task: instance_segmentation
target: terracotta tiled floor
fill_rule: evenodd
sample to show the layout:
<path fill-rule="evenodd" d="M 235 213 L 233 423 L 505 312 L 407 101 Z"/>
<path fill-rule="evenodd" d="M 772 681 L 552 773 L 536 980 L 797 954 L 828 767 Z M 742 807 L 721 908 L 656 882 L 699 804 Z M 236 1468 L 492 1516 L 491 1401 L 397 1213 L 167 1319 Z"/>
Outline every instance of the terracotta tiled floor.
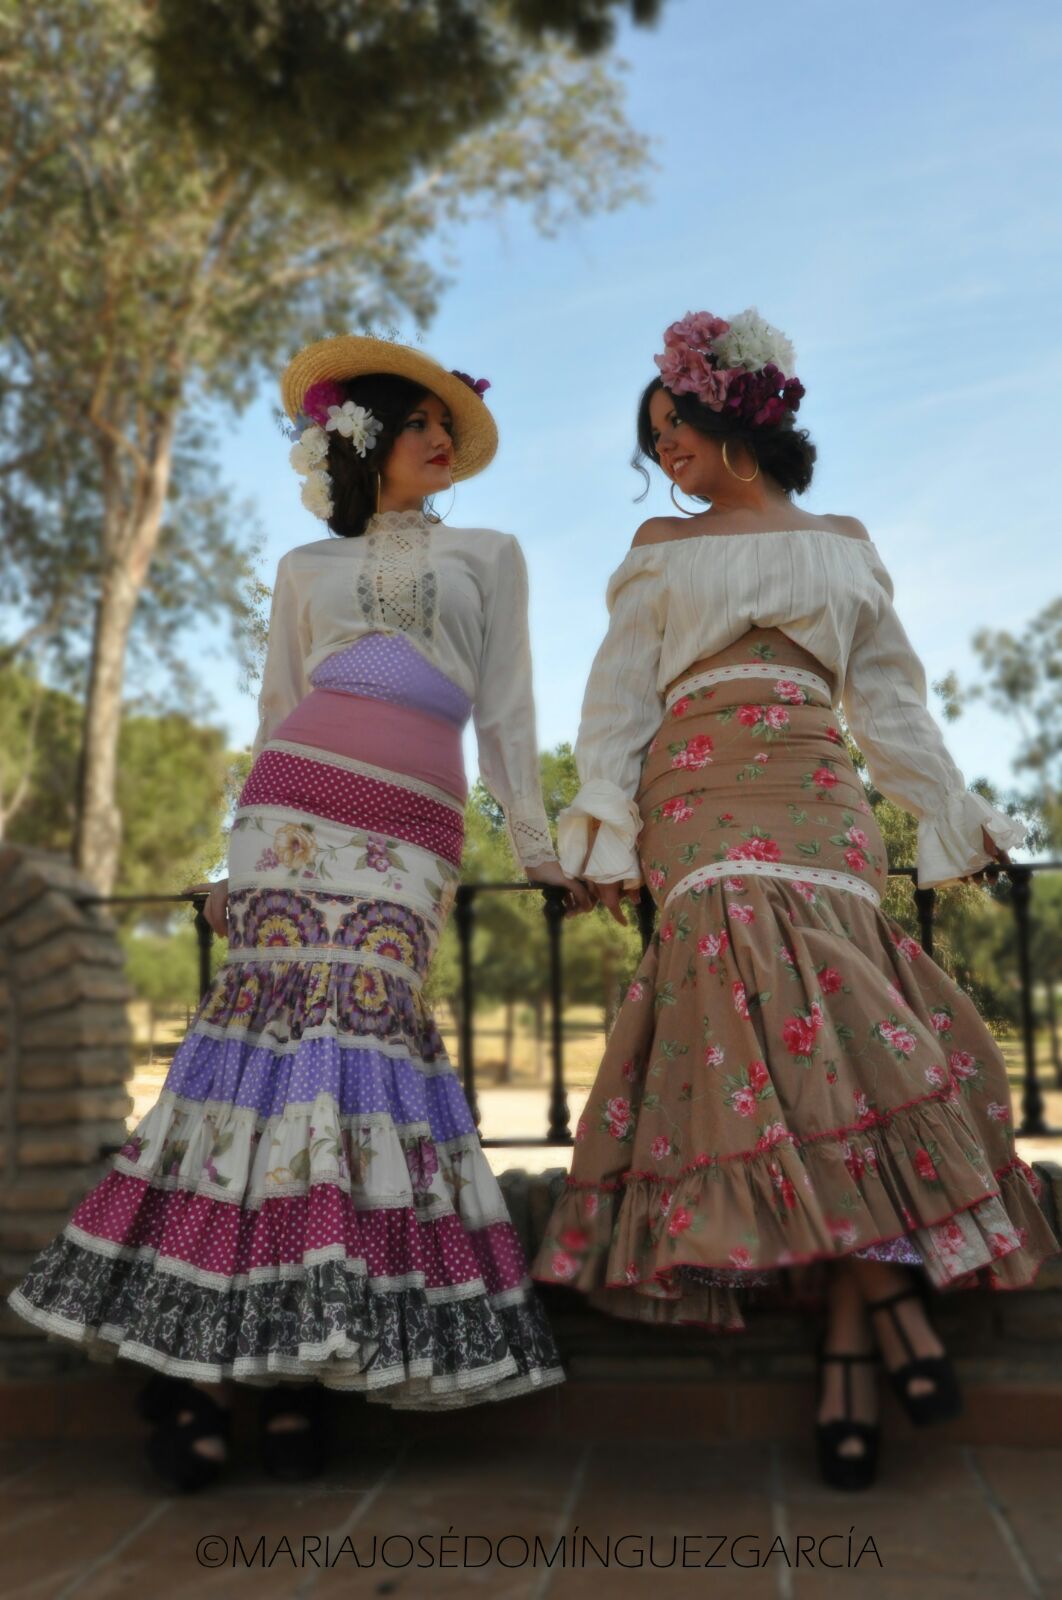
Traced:
<path fill-rule="evenodd" d="M 809 1450 L 800 1444 L 612 1443 L 561 1448 L 555 1441 L 484 1439 L 477 1442 L 395 1438 L 388 1428 L 375 1443 L 346 1438 L 327 1477 L 310 1487 L 284 1490 L 263 1476 L 254 1459 L 252 1439 L 239 1440 L 226 1486 L 190 1499 L 164 1495 L 144 1468 L 139 1437 L 126 1432 L 91 1440 L 25 1441 L 0 1446 L 0 1591 L 7 1600 L 141 1600 L 243 1594 L 259 1597 L 396 1596 L 408 1600 L 457 1595 L 506 1600 L 624 1600 L 630 1596 L 805 1600 L 845 1592 L 864 1600 L 975 1600 L 1018 1596 L 1062 1600 L 1062 1539 L 1058 1509 L 1062 1449 L 1020 1449 L 901 1439 L 887 1445 L 879 1485 L 868 1495 L 846 1496 L 826 1490 L 814 1478 Z M 251 1552 L 262 1537 L 272 1565 L 207 1567 L 196 1560 L 197 1542 L 214 1534 L 206 1554 L 232 1551 L 237 1533 Z M 571 1540 L 586 1536 L 600 1552 L 611 1537 L 613 1562 L 603 1569 L 587 1546 L 581 1564 L 570 1565 Z M 537 1535 L 548 1555 L 566 1533 L 569 1567 L 527 1560 Z M 679 1556 L 675 1566 L 632 1566 L 653 1536 L 656 1562 L 669 1562 L 676 1537 Z M 320 1537 L 319 1566 L 298 1564 L 304 1538 Z M 879 1552 L 848 1566 L 849 1538 L 853 1562 L 869 1537 Z M 362 1563 L 336 1556 L 345 1533 Z M 435 1566 L 406 1565 L 411 1538 L 414 1562 L 433 1556 Z M 461 1544 L 468 1535 L 471 1565 L 461 1565 Z M 275 1552 L 285 1535 L 297 1559 Z M 389 1565 L 382 1564 L 381 1541 L 390 1534 Z M 331 1536 L 332 1567 L 325 1567 L 325 1535 Z"/>

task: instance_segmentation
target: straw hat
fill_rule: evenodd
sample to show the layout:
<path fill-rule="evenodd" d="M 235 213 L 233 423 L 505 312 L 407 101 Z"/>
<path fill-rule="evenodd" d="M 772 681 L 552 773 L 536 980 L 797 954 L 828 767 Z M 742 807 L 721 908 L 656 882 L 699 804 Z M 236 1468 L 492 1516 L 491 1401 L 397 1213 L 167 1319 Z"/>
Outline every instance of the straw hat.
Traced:
<path fill-rule="evenodd" d="M 422 352 L 401 344 L 365 336 L 342 335 L 316 341 L 296 354 L 281 377 L 281 390 L 284 407 L 293 422 L 299 419 L 305 394 L 313 385 L 328 379 L 342 382 L 363 375 L 381 373 L 393 374 L 409 379 L 438 396 L 450 409 L 454 424 L 455 450 L 452 477 L 456 480 L 468 478 L 484 469 L 494 456 L 498 441 L 496 424 L 482 397 L 467 383 Z"/>

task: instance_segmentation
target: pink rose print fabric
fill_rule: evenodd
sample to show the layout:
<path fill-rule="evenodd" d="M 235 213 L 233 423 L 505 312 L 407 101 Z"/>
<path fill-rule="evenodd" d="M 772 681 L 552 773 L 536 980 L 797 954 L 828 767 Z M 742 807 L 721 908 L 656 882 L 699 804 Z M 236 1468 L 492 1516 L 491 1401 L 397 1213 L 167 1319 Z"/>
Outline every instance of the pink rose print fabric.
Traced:
<path fill-rule="evenodd" d="M 816 1265 L 847 1254 L 923 1265 L 936 1287 L 1023 1288 L 1058 1246 L 1037 1200 L 1038 1179 L 1015 1153 L 1004 1064 L 972 1001 L 879 908 L 887 866 L 884 845 L 825 695 L 794 680 L 823 668 L 778 631 L 756 629 L 720 655 L 693 665 L 685 676 L 755 661 L 757 675 L 717 680 L 675 699 L 649 749 L 638 794 L 642 871 L 659 908 L 658 928 L 620 1011 L 577 1133 L 571 1172 L 533 1267 L 533 1277 L 583 1291 L 600 1310 L 638 1320 L 740 1331 L 748 1307 L 816 1284 Z"/>

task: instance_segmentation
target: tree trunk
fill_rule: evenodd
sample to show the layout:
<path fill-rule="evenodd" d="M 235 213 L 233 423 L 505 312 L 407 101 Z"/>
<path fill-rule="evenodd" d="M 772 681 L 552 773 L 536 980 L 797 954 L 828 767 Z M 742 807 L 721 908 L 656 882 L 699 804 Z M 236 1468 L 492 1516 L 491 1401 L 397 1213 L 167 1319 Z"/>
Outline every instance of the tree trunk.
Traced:
<path fill-rule="evenodd" d="M 1045 1006 L 1050 1038 L 1051 1058 L 1055 1073 L 1056 1085 L 1062 1088 L 1062 1054 L 1060 1054 L 1060 1044 L 1055 995 L 1055 974 L 1049 971 L 1045 987 Z"/>
<path fill-rule="evenodd" d="M 116 445 L 109 437 L 102 442 L 105 481 L 110 485 L 105 513 L 108 524 L 102 541 L 104 561 L 96 615 L 79 766 L 79 792 L 74 844 L 74 864 L 102 896 L 111 894 L 118 871 L 122 821 L 116 801 L 117 755 L 121 725 L 124 670 L 131 624 L 157 544 L 170 477 L 176 406 L 158 428 L 151 458 L 136 472 L 126 492 L 131 503 L 119 503 L 127 481 L 116 469 Z"/>
<path fill-rule="evenodd" d="M 35 755 L 35 744 L 39 719 L 46 691 L 43 683 L 39 679 L 34 682 L 25 753 L 20 769 L 12 780 L 9 795 L 8 788 L 7 756 L 0 750 L 0 840 L 6 838 L 10 824 L 30 797 Z"/>
<path fill-rule="evenodd" d="M 513 1070 L 514 1037 L 515 1025 L 515 1003 L 512 998 L 508 998 L 505 1003 L 504 1040 L 503 1045 L 503 1083 L 510 1084 L 512 1080 Z"/>

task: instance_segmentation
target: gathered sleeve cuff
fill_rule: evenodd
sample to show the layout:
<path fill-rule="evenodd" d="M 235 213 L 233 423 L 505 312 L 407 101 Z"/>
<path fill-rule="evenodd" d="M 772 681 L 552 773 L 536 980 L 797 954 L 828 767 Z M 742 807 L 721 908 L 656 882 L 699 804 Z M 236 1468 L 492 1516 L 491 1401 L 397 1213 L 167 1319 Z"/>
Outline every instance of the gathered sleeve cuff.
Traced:
<path fill-rule="evenodd" d="M 948 753 L 939 726 L 928 710 L 925 672 L 892 605 L 892 583 L 883 567 L 874 563 L 881 588 L 876 603 L 865 610 L 854 637 L 841 701 L 851 732 L 865 758 L 872 780 L 881 793 L 918 819 L 918 883 L 925 888 L 957 880 L 980 870 L 993 859 L 984 848 L 982 828 L 997 847 L 1008 850 L 1024 843 L 1025 828 L 966 788 L 963 776 Z"/>
<path fill-rule="evenodd" d="M 259 725 L 252 747 L 252 760 L 257 758 L 279 724 L 292 712 L 311 689 L 304 665 L 312 647 L 310 628 L 296 588 L 289 555 L 280 558 L 274 585 L 262 682 L 258 701 Z"/>
<path fill-rule="evenodd" d="M 641 877 L 636 842 L 642 823 L 637 807 L 615 784 L 599 778 L 585 783 L 573 801 L 558 817 L 558 846 L 561 865 L 568 876 L 583 876 L 598 882 L 639 882 Z"/>
<path fill-rule="evenodd" d="M 486 787 L 503 810 L 514 854 L 524 869 L 556 860 L 549 824 L 542 799 L 528 623 L 528 585 L 526 563 L 516 538 L 499 534 L 498 562 L 493 591 L 486 599 L 486 620 L 473 718 L 478 744 L 480 774 Z"/>
<path fill-rule="evenodd" d="M 632 887 L 642 880 L 636 845 L 642 821 L 635 801 L 645 752 L 663 717 L 663 697 L 657 685 L 665 617 L 659 546 L 633 548 L 610 579 L 606 597 L 610 626 L 595 657 L 586 686 L 574 756 L 582 787 L 573 802 L 558 816 L 558 833 L 564 870 L 602 882 L 623 882 Z M 587 858 L 594 823 L 599 824 Z"/>
<path fill-rule="evenodd" d="M 1026 835 L 1024 826 L 994 807 L 976 792 L 964 790 L 952 795 L 938 814 L 920 819 L 918 831 L 918 884 L 924 888 L 968 876 L 981 870 L 991 859 L 983 848 L 982 828 L 998 848 L 1008 851 L 1022 846 Z"/>

